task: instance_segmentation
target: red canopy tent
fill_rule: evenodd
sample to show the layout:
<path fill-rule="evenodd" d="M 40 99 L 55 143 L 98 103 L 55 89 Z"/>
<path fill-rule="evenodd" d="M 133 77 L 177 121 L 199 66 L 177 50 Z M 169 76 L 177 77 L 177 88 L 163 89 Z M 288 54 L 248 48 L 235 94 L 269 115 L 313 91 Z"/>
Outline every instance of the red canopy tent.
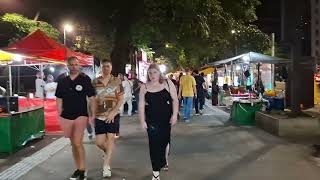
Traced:
<path fill-rule="evenodd" d="M 40 65 L 40 71 L 42 72 L 43 65 L 52 63 L 65 64 L 65 60 L 69 57 L 74 56 L 79 59 L 80 65 L 85 66 L 93 66 L 93 56 L 88 55 L 78 52 L 73 51 L 62 45 L 53 40 L 40 30 L 37 30 L 15 43 L 4 49 L 3 50 L 10 53 L 22 55 L 25 62 L 22 66 L 27 66 Z M 56 107 L 56 100 L 48 100 L 44 101 L 40 99 L 19 98 L 19 107 L 24 108 L 32 106 L 44 106 L 45 122 L 45 128 L 47 132 L 53 132 L 61 130 L 58 119 L 57 120 L 58 115 Z M 13 64 L 9 65 L 10 96 L 12 93 L 12 87 L 11 70 L 11 66 L 16 66 Z"/>
<path fill-rule="evenodd" d="M 86 66 L 93 65 L 93 56 L 87 55 L 79 52 L 75 52 L 60 44 L 55 41 L 48 36 L 40 30 L 37 30 L 15 43 L 2 50 L 12 53 L 24 55 L 30 57 L 26 59 L 27 61 L 38 62 L 44 62 L 65 63 L 65 61 L 68 57 L 75 56 L 79 59 L 81 65 Z"/>

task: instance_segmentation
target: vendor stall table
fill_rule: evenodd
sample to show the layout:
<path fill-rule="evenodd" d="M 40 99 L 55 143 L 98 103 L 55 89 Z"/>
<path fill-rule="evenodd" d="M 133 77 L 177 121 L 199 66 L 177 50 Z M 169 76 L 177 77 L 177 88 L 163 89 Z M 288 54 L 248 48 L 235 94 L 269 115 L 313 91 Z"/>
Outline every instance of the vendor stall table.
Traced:
<path fill-rule="evenodd" d="M 16 151 L 20 148 L 24 146 L 28 141 L 44 136 L 45 132 L 44 130 L 45 126 L 44 119 L 44 111 L 43 107 L 33 107 L 26 109 L 21 109 L 21 111 L 9 114 L 0 114 L 0 152 L 7 153 L 11 153 Z"/>
<path fill-rule="evenodd" d="M 230 116 L 232 121 L 236 123 L 238 125 L 255 125 L 255 114 L 256 112 L 261 110 L 263 102 L 256 102 L 252 104 L 250 103 L 246 103 L 239 101 L 234 101 L 232 107 Z"/>
<path fill-rule="evenodd" d="M 45 131 L 48 133 L 60 132 L 61 130 L 60 124 L 59 121 L 58 114 L 56 106 L 56 100 L 54 99 L 49 99 L 45 100 L 38 98 L 31 98 L 19 97 L 19 107 L 21 108 L 25 108 L 37 106 L 42 106 L 44 107 L 45 121 Z"/>
<path fill-rule="evenodd" d="M 269 111 L 273 110 L 280 111 L 284 111 L 284 102 L 285 102 L 284 98 L 276 97 L 268 97 L 266 96 L 263 98 L 269 101 L 269 105 L 267 109 Z"/>

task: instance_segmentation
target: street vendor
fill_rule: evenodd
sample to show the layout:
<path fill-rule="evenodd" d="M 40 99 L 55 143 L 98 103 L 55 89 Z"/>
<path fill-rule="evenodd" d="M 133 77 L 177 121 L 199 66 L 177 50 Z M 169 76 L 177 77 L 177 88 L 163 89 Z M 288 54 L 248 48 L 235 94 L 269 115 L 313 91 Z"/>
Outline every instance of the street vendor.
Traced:
<path fill-rule="evenodd" d="M 55 96 L 56 89 L 57 87 L 57 83 L 55 81 L 54 83 L 54 78 L 50 73 L 47 77 L 47 82 L 44 87 L 44 89 L 46 93 L 46 99 L 53 99 L 57 98 Z"/>
<path fill-rule="evenodd" d="M 36 89 L 35 96 L 35 97 L 40 98 L 42 98 L 43 100 L 44 96 L 44 91 L 45 81 L 43 79 L 43 73 L 41 72 L 39 72 L 36 74 L 37 78 L 35 82 Z"/>

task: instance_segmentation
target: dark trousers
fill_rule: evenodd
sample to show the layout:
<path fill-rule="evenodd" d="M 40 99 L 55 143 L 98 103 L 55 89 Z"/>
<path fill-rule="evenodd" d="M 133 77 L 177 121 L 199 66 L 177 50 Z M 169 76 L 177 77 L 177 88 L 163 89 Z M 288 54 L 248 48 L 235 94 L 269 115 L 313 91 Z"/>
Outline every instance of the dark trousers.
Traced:
<path fill-rule="evenodd" d="M 87 130 L 88 134 L 92 134 L 93 132 L 93 131 L 92 127 L 90 123 L 88 123 L 87 126 Z"/>
<path fill-rule="evenodd" d="M 133 110 L 132 108 L 132 113 L 134 113 L 139 110 L 138 105 L 139 107 L 139 94 L 134 94 L 135 97 L 133 101 L 132 102 Z"/>
<path fill-rule="evenodd" d="M 218 94 L 212 94 L 212 104 L 213 106 L 217 106 L 218 104 Z"/>
<path fill-rule="evenodd" d="M 203 111 L 203 107 L 205 103 L 205 97 L 203 96 L 197 96 L 199 97 L 195 98 L 194 105 L 196 113 L 199 113 L 199 106 L 201 111 L 202 109 Z"/>

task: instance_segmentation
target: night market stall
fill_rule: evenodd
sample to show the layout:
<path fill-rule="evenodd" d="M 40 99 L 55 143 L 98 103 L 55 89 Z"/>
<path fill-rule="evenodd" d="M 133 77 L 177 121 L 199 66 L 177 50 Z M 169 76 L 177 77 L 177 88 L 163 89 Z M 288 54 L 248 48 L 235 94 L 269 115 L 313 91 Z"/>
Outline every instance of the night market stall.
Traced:
<path fill-rule="evenodd" d="M 53 132 L 61 130 L 59 125 L 58 116 L 55 99 L 50 99 L 36 98 L 32 95 L 24 97 L 23 96 L 13 95 L 12 88 L 12 74 L 11 69 L 14 67 L 26 66 L 34 69 L 40 72 L 40 76 L 43 80 L 43 70 L 54 65 L 59 65 L 59 67 L 65 68 L 65 60 L 67 57 L 74 56 L 78 57 L 82 66 L 93 66 L 93 57 L 91 56 L 76 52 L 70 50 L 64 46 L 57 43 L 40 30 L 37 30 L 24 38 L 8 47 L 1 50 L 0 53 L 1 65 L 6 66 L 9 70 L 9 81 L 5 96 L 0 97 L 0 152 L 13 152 L 26 144 L 30 140 L 43 136 L 45 132 Z"/>
<path fill-rule="evenodd" d="M 282 64 L 286 65 L 292 61 L 287 59 L 279 58 L 253 52 L 249 52 L 235 57 L 218 61 L 208 64 L 210 66 L 217 68 L 216 79 L 218 79 L 218 84 L 223 87 L 222 94 L 220 100 L 224 105 L 231 106 L 231 119 L 238 124 L 243 125 L 254 125 L 255 112 L 261 110 L 264 105 L 266 109 L 271 106 L 284 110 L 284 92 L 279 92 L 278 96 L 274 95 L 274 86 L 275 82 L 274 77 L 274 64 Z M 276 105 L 273 104 L 276 100 Z"/>

